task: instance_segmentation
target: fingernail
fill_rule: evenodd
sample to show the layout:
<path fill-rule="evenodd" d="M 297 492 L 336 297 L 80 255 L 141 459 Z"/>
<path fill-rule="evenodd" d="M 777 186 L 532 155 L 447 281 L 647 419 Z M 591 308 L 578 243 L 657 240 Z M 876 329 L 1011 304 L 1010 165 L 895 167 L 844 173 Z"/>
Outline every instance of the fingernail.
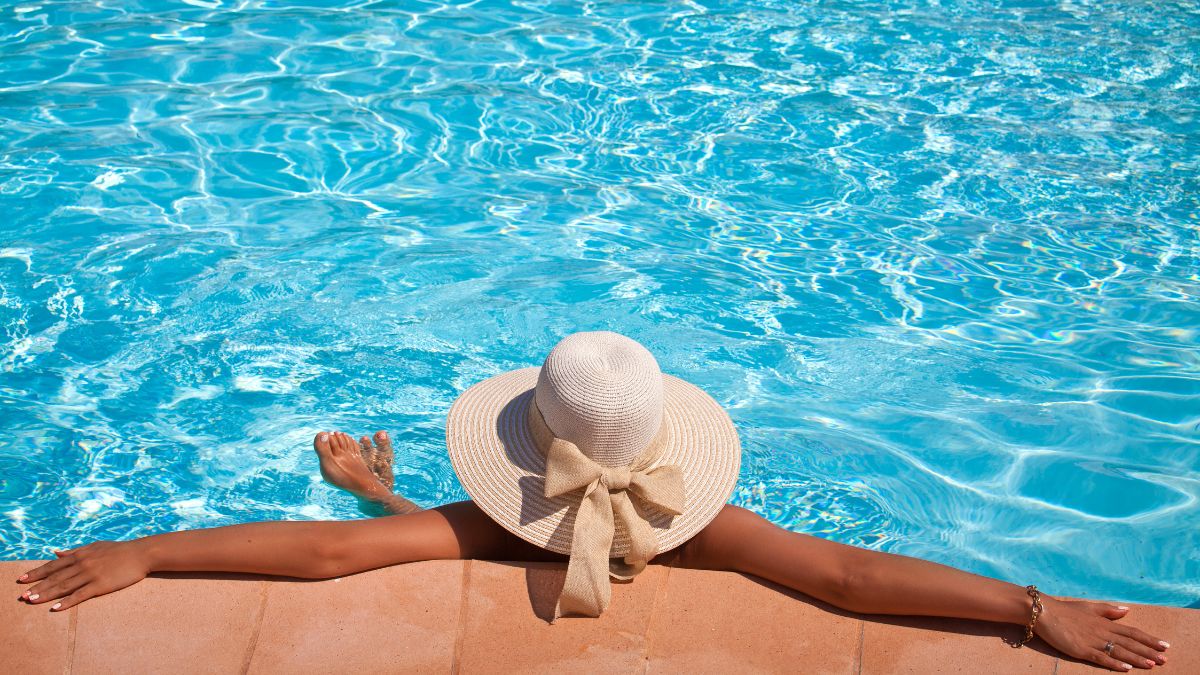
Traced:
<path fill-rule="evenodd" d="M 34 594 L 29 597 L 29 598 L 31 601 L 36 600 L 41 596 L 38 594 Z"/>
<path fill-rule="evenodd" d="M 1162 647 L 1167 648 L 1171 647 L 1169 643 L 1165 641 L 1160 641 L 1159 643 Z"/>
<path fill-rule="evenodd" d="M 55 603 L 51 608 L 51 610 L 58 610 L 61 606 L 61 602 L 57 603 Z"/>
<path fill-rule="evenodd" d="M 1145 662 L 1147 666 L 1152 666 L 1156 665 L 1155 661 L 1148 659 L 1147 658 Z"/>
<path fill-rule="evenodd" d="M 1132 665 L 1127 663 L 1121 663 L 1122 667 L 1128 670 L 1132 669 Z"/>
<path fill-rule="evenodd" d="M 20 581 L 26 580 L 28 577 L 28 573 L 24 574 L 22 574 L 19 578 Z"/>
<path fill-rule="evenodd" d="M 1120 611 L 1126 611 L 1130 608 L 1127 606 L 1117 606 L 1117 609 Z"/>

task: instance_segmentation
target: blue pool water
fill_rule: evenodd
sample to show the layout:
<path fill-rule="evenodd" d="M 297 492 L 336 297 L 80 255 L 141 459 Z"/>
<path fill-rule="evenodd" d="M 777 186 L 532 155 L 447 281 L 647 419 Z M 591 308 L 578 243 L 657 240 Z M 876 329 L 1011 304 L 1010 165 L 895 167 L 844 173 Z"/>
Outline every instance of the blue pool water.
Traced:
<path fill-rule="evenodd" d="M 797 531 L 948 563 L 1061 594 L 1187 605 L 1200 599 L 1200 48 L 1200 4 L 1125 2 L 612 2 L 38 2 L 0 7 L 0 552 L 12 560 L 91 540 L 256 520 L 361 517 L 354 500 L 320 482 L 309 439 L 318 429 L 391 430 L 398 441 L 399 487 L 421 505 L 465 498 L 443 451 L 443 419 L 454 397 L 477 379 L 537 362 L 560 336 L 579 329 L 617 329 L 646 343 L 667 371 L 702 385 L 729 409 L 745 440 L 744 468 L 734 501 Z"/>

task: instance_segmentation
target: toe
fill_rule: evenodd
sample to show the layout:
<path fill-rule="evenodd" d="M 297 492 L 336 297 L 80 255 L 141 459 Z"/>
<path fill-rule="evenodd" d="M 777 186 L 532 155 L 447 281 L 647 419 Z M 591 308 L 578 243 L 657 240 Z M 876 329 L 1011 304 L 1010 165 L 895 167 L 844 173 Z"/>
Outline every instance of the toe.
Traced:
<path fill-rule="evenodd" d="M 326 432 L 321 432 L 315 435 L 313 443 L 315 450 L 322 453 L 327 453 L 330 449 L 330 435 Z"/>
<path fill-rule="evenodd" d="M 374 433 L 375 441 L 379 449 L 379 454 L 381 455 L 390 457 L 392 453 L 392 446 L 390 438 L 386 431 L 381 430 Z"/>
<path fill-rule="evenodd" d="M 369 466 L 374 463 L 376 451 L 375 448 L 372 444 L 370 438 L 366 436 L 362 436 L 358 442 L 360 453 L 364 461 Z"/>

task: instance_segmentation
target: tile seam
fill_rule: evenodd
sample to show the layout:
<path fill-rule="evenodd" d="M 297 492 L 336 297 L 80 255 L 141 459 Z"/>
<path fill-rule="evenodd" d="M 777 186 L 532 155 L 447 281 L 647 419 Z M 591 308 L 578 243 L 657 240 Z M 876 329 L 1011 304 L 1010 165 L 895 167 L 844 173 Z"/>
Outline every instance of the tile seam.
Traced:
<path fill-rule="evenodd" d="M 856 674 L 861 675 L 863 667 L 863 659 L 865 647 L 865 620 L 859 618 L 860 627 L 859 642 L 857 658 Z"/>
<path fill-rule="evenodd" d="M 252 631 L 246 646 L 239 672 L 243 675 L 249 672 L 260 635 L 269 593 L 269 582 L 265 580 L 259 580 L 259 594 L 260 598 Z"/>
<path fill-rule="evenodd" d="M 1061 659 L 1056 656 L 1054 658 L 1054 668 L 1051 675 L 1057 675 L 1059 666 Z"/>
<path fill-rule="evenodd" d="M 643 636 L 642 654 L 643 668 L 643 674 L 649 673 L 652 643 L 651 636 L 651 630 L 654 624 L 657 608 L 661 595 L 666 592 L 666 589 L 669 582 L 669 578 L 674 567 L 674 560 L 672 563 L 666 566 L 666 571 L 652 599 L 649 614 Z"/>
<path fill-rule="evenodd" d="M 465 627 L 469 596 L 469 586 L 471 578 L 472 560 L 468 559 L 462 562 L 462 577 L 460 595 L 460 604 L 450 670 L 451 675 L 457 675 L 460 669 L 461 655 L 466 632 Z"/>
<path fill-rule="evenodd" d="M 66 675 L 70 675 L 74 669 L 74 660 L 77 635 L 78 611 L 78 605 L 70 609 L 68 624 L 67 645 L 67 655 L 65 667 L 65 671 Z"/>

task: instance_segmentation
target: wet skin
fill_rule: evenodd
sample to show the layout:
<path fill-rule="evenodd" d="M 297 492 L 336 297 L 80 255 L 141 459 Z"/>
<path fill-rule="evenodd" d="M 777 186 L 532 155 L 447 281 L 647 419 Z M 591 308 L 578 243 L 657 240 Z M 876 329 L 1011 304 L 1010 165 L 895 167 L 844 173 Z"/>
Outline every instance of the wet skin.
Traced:
<path fill-rule="evenodd" d="M 391 516 L 351 521 L 255 523 L 163 534 L 125 542 L 98 542 L 56 553 L 57 558 L 22 575 L 17 582 L 33 585 L 18 598 L 33 605 L 52 603 L 50 611 L 62 611 L 94 597 L 130 586 L 154 571 L 207 571 L 251 573 L 309 578 L 330 578 L 406 562 L 436 559 L 475 559 L 525 561 L 563 561 L 564 557 L 531 545 L 500 527 L 469 500 L 425 510 L 392 491 L 394 451 L 387 433 L 357 439 L 341 432 L 319 433 L 313 442 L 325 480 L 391 512 Z M 727 504 L 712 522 L 685 544 L 657 556 L 652 563 L 752 574 L 856 613 L 955 617 L 1025 625 L 1030 618 L 1031 600 L 1023 587 L 914 558 L 853 547 L 782 529 L 749 511 Z M 1166 664 L 1167 643 L 1121 621 L 1130 609 L 1103 602 L 1061 600 L 1042 594 L 1043 612 L 1036 626 L 1037 636 L 1066 655 L 1120 672 Z M 1108 641 L 1114 645 L 1110 655 L 1103 650 Z"/>

